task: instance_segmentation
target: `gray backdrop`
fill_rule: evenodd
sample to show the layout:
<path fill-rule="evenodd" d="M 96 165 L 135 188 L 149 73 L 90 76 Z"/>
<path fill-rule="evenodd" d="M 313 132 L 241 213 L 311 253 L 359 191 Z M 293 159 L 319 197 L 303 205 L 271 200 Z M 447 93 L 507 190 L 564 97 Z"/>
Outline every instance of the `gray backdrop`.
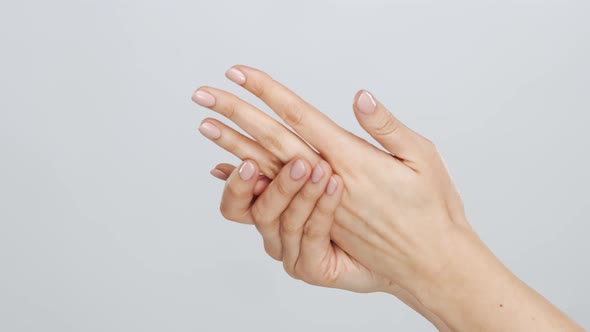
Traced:
<path fill-rule="evenodd" d="M 355 120 L 350 106 L 356 90 L 367 87 L 406 123 L 437 142 L 463 195 L 471 222 L 491 248 L 515 273 L 588 328 L 590 324 L 589 216 L 589 188 L 590 32 L 590 4 L 586 1 L 477 2 L 467 1 L 205 1 L 25 0 L 0 3 L 0 152 L 0 331 L 351 331 L 430 331 L 430 325 L 395 299 L 383 294 L 360 295 L 338 290 L 315 288 L 289 278 L 279 264 L 264 254 L 260 237 L 253 228 L 224 221 L 217 209 L 223 184 L 207 173 L 216 162 L 238 162 L 198 134 L 197 124 L 212 113 L 193 104 L 189 98 L 196 87 L 206 84 L 224 88 L 254 100 L 223 77 L 226 69 L 239 62 L 267 70 L 352 132 L 366 137 Z"/>

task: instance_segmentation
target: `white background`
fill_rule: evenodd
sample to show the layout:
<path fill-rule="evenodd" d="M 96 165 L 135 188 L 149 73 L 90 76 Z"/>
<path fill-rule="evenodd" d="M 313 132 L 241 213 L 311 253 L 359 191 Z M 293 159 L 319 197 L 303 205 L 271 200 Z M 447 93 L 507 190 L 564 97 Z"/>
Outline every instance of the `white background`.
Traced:
<path fill-rule="evenodd" d="M 359 88 L 369 89 L 408 125 L 435 141 L 445 158 L 467 205 L 469 219 L 492 250 L 518 275 L 586 327 L 590 327 L 589 209 L 590 91 L 590 4 L 586 1 L 292 1 L 48 1 L 2 1 L 0 13 L 0 331 L 430 331 L 430 324 L 386 294 L 360 295 L 337 290 L 312 287 L 289 278 L 279 263 L 264 254 L 260 237 L 251 227 L 224 221 L 217 209 L 223 184 L 207 173 L 217 162 L 238 162 L 198 134 L 197 123 L 213 113 L 190 102 L 191 93 L 202 84 L 228 89 L 261 106 L 224 78 L 224 71 L 237 62 L 261 68 L 296 91 L 344 127 L 364 137 L 351 111 L 352 96 Z"/>

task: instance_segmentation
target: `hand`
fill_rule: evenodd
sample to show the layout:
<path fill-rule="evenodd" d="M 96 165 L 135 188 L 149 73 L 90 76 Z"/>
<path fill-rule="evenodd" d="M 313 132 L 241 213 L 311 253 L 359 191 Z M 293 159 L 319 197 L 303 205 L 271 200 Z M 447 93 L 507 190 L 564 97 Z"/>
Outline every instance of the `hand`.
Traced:
<path fill-rule="evenodd" d="M 465 218 L 461 201 L 433 144 L 402 124 L 367 92 L 360 92 L 355 99 L 355 113 L 360 123 L 389 153 L 379 149 L 338 126 L 320 112 L 264 73 L 248 67 L 240 66 L 228 70 L 228 76 L 261 99 L 304 139 L 311 144 L 342 178 L 344 189 L 342 203 L 336 211 L 336 222 L 330 234 L 334 242 L 373 271 L 396 281 L 409 290 L 436 280 L 448 262 L 448 250 L 458 233 L 470 233 L 470 228 Z M 304 157 L 315 165 L 322 159 L 301 139 L 269 116 L 229 93 L 212 88 L 202 87 L 193 95 L 196 102 L 228 117 L 252 136 L 256 141 L 250 140 L 216 120 L 208 119 L 202 124 L 216 129 L 215 135 L 201 130 L 218 144 L 244 159 L 251 158 L 259 161 L 263 173 L 271 179 L 283 163 L 297 156 Z M 278 234 L 279 227 L 268 227 L 264 232 Z M 275 243 L 271 251 L 280 251 L 280 244 Z"/>
<path fill-rule="evenodd" d="M 310 284 L 326 287 L 339 288 L 359 292 L 385 291 L 393 287 L 388 280 L 375 274 L 359 263 L 330 241 L 330 231 L 334 217 L 334 212 L 340 201 L 343 190 L 341 179 L 336 175 L 332 175 L 331 167 L 324 160 L 311 170 L 309 163 L 301 158 L 285 165 L 277 176 L 259 196 L 254 195 L 262 179 L 256 177 L 258 166 L 255 161 L 247 160 L 238 169 L 226 164 L 218 165 L 213 173 L 223 178 L 229 173 L 222 198 L 221 211 L 226 218 L 243 223 L 253 223 L 263 236 L 264 244 L 267 253 L 276 260 L 283 261 L 283 267 L 290 276 Z M 278 236 L 268 237 L 263 230 L 276 225 L 280 229 Z M 281 251 L 273 251 L 275 244 L 280 245 Z"/>
<path fill-rule="evenodd" d="M 226 181 L 220 209 L 223 215 L 230 220 L 242 223 L 254 223 L 262 236 L 266 252 L 276 260 L 282 260 L 285 271 L 292 277 L 313 285 L 343 289 L 361 293 L 381 291 L 392 294 L 429 320 L 440 332 L 451 331 L 439 318 L 421 305 L 417 299 L 394 282 L 374 273 L 358 262 L 330 240 L 330 232 L 334 219 L 334 212 L 340 200 L 343 191 L 341 181 L 337 175 L 331 176 L 331 167 L 324 161 L 320 161 L 309 176 L 307 170 L 309 163 L 301 161 L 305 168 L 305 172 L 295 171 L 303 177 L 293 178 L 293 168 L 297 161 L 286 165 L 269 185 L 268 178 L 249 176 L 257 172 L 259 166 L 253 161 L 246 161 L 238 168 L 228 164 L 219 164 L 212 170 L 211 175 Z M 276 224 L 279 228 L 279 238 L 268 237 L 269 233 L 259 231 Z M 272 243 L 280 243 L 281 252 L 272 252 Z M 276 207 L 288 206 L 282 213 Z"/>
<path fill-rule="evenodd" d="M 259 97 L 306 141 L 303 141 L 276 121 L 231 94 L 212 88 L 199 88 L 193 98 L 196 102 L 227 116 L 257 140 L 246 143 L 247 137 L 240 137 L 239 141 L 262 150 L 252 149 L 264 172 L 271 178 L 277 162 L 268 156 L 268 151 L 283 163 L 295 154 L 305 156 L 313 163 L 319 159 L 318 155 L 309 149 L 306 142 L 312 145 L 342 178 L 344 189 L 342 203 L 335 212 L 336 220 L 331 232 L 331 238 L 340 247 L 372 271 L 391 280 L 396 280 L 404 291 L 415 297 L 424 309 L 429 308 L 455 330 L 544 330 L 553 327 L 577 331 L 581 328 L 539 295 L 521 282 L 504 267 L 479 239 L 466 220 L 461 200 L 434 145 L 402 124 L 366 91 L 360 91 L 355 98 L 354 106 L 355 114 L 362 127 L 389 152 L 383 151 L 339 127 L 317 110 L 263 72 L 240 65 L 229 70 L 227 76 Z M 221 132 L 222 124 L 218 123 L 217 131 Z M 227 144 L 217 143 L 226 149 Z"/>
<path fill-rule="evenodd" d="M 272 180 L 285 161 L 298 156 L 304 156 L 314 163 L 321 161 L 321 157 L 297 136 L 280 124 L 257 109 L 236 97 L 226 92 L 211 88 L 205 88 L 197 91 L 193 98 L 197 102 L 226 116 L 255 137 L 256 141 L 251 140 L 233 129 L 214 119 L 206 119 L 200 127 L 200 131 L 214 142 L 243 160 L 248 159 L 258 160 L 265 175 Z M 415 297 L 400 287 L 397 283 L 393 283 L 391 288 L 386 291 L 396 296 L 434 323 L 440 330 L 444 329 L 442 322 L 425 308 Z M 344 244 L 349 243 L 353 245 L 359 243 L 357 233 L 343 231 L 333 234 L 331 238 Z M 283 92 L 282 97 L 286 94 L 285 102 L 296 106 L 295 102 L 305 103 L 281 86 L 273 86 Z M 264 238 L 276 238 L 279 231 L 278 226 L 261 229 Z M 213 174 L 223 179 L 227 177 L 227 163 L 215 170 Z M 264 245 L 269 253 L 280 251 L 280 241 L 272 241 L 277 248 L 272 249 L 273 245 Z M 253 81 L 255 89 L 259 91 L 262 87 L 256 88 L 256 81 Z M 354 136 L 357 141 L 362 141 Z"/>

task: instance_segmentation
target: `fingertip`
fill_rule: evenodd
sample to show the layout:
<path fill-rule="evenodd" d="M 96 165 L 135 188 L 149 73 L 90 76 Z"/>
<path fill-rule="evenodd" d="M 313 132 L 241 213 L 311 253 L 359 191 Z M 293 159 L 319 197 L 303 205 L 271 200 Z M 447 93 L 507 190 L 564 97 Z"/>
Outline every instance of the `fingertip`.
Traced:
<path fill-rule="evenodd" d="M 326 190 L 326 194 L 330 196 L 334 195 L 334 194 L 337 190 L 339 186 L 339 182 L 336 176 L 337 175 L 332 175 L 327 185 Z"/>
<path fill-rule="evenodd" d="M 208 108 L 213 107 L 216 103 L 216 99 L 211 93 L 207 91 L 202 87 L 200 87 L 193 93 L 192 100 L 199 105 Z"/>
<path fill-rule="evenodd" d="M 226 163 L 219 163 L 221 164 L 217 164 L 214 168 L 224 173 L 229 177 L 232 173 L 235 170 L 236 166 Z"/>
<path fill-rule="evenodd" d="M 263 71 L 254 67 L 243 64 L 235 64 L 229 69 L 234 68 L 245 74 L 250 71 L 250 72 L 259 73 L 264 73 Z"/>
<path fill-rule="evenodd" d="M 226 71 L 225 76 L 229 79 L 235 83 L 239 85 L 242 85 L 246 83 L 246 77 L 243 71 L 238 67 L 241 67 L 237 65 L 232 67 Z"/>
<path fill-rule="evenodd" d="M 365 90 L 360 90 L 355 96 L 354 102 L 354 106 L 356 110 L 362 114 L 367 115 L 373 114 L 377 108 L 377 104 L 376 100 L 373 95 L 369 92 Z"/>
<path fill-rule="evenodd" d="M 354 96 L 353 98 L 352 105 L 353 103 L 353 107 L 356 111 L 357 107 L 357 101 L 359 97 L 365 90 L 360 89 L 362 90 L 357 91 Z"/>
<path fill-rule="evenodd" d="M 255 174 L 259 173 L 258 168 L 258 166 L 255 161 L 251 160 L 247 160 L 243 162 L 238 171 L 240 178 L 244 181 L 249 181 L 254 178 Z"/>
<path fill-rule="evenodd" d="M 332 169 L 329 163 L 322 159 L 316 165 L 313 169 L 311 175 L 311 182 L 314 183 L 318 183 L 327 176 L 331 176 L 332 174 Z"/>
<path fill-rule="evenodd" d="M 311 174 L 311 164 L 304 158 L 298 158 L 291 164 L 290 169 L 290 175 L 291 179 L 296 181 L 300 180 L 305 179 Z"/>
<path fill-rule="evenodd" d="M 210 171 L 210 173 L 211 175 L 219 179 L 224 181 L 227 180 L 228 176 L 227 174 L 226 174 L 222 171 L 216 168 L 215 168 Z"/>
<path fill-rule="evenodd" d="M 201 123 L 198 128 L 199 131 L 202 135 L 211 140 L 215 140 L 220 138 L 222 134 L 220 128 L 210 121 L 210 119 L 206 119 L 201 122 Z"/>

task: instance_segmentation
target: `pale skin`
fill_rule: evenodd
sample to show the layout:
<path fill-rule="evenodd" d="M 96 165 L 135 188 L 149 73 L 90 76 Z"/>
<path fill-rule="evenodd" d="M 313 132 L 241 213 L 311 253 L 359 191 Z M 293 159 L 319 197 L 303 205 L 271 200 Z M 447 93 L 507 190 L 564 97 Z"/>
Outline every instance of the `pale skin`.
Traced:
<path fill-rule="evenodd" d="M 389 292 L 431 321 L 440 331 L 584 331 L 581 327 L 548 301 L 513 275 L 488 249 L 468 223 L 461 200 L 433 143 L 405 126 L 368 92 L 362 90 L 354 97 L 353 108 L 358 122 L 385 150 L 380 149 L 340 127 L 315 108 L 263 72 L 246 66 L 234 66 L 225 75 L 262 100 L 301 138 L 266 114 L 230 93 L 210 87 L 200 87 L 193 96 L 194 101 L 223 115 L 246 131 L 253 139 L 242 135 L 217 120 L 207 118 L 200 127 L 202 133 L 220 146 L 246 162 L 238 169 L 226 164 L 220 165 L 211 173 L 221 178 L 228 177 L 221 205 L 222 215 L 233 221 L 254 224 L 262 236 L 266 253 L 282 262 L 288 274 L 311 284 L 346 289 L 357 292 Z M 318 167 L 323 173 L 319 181 L 312 181 Z"/>

